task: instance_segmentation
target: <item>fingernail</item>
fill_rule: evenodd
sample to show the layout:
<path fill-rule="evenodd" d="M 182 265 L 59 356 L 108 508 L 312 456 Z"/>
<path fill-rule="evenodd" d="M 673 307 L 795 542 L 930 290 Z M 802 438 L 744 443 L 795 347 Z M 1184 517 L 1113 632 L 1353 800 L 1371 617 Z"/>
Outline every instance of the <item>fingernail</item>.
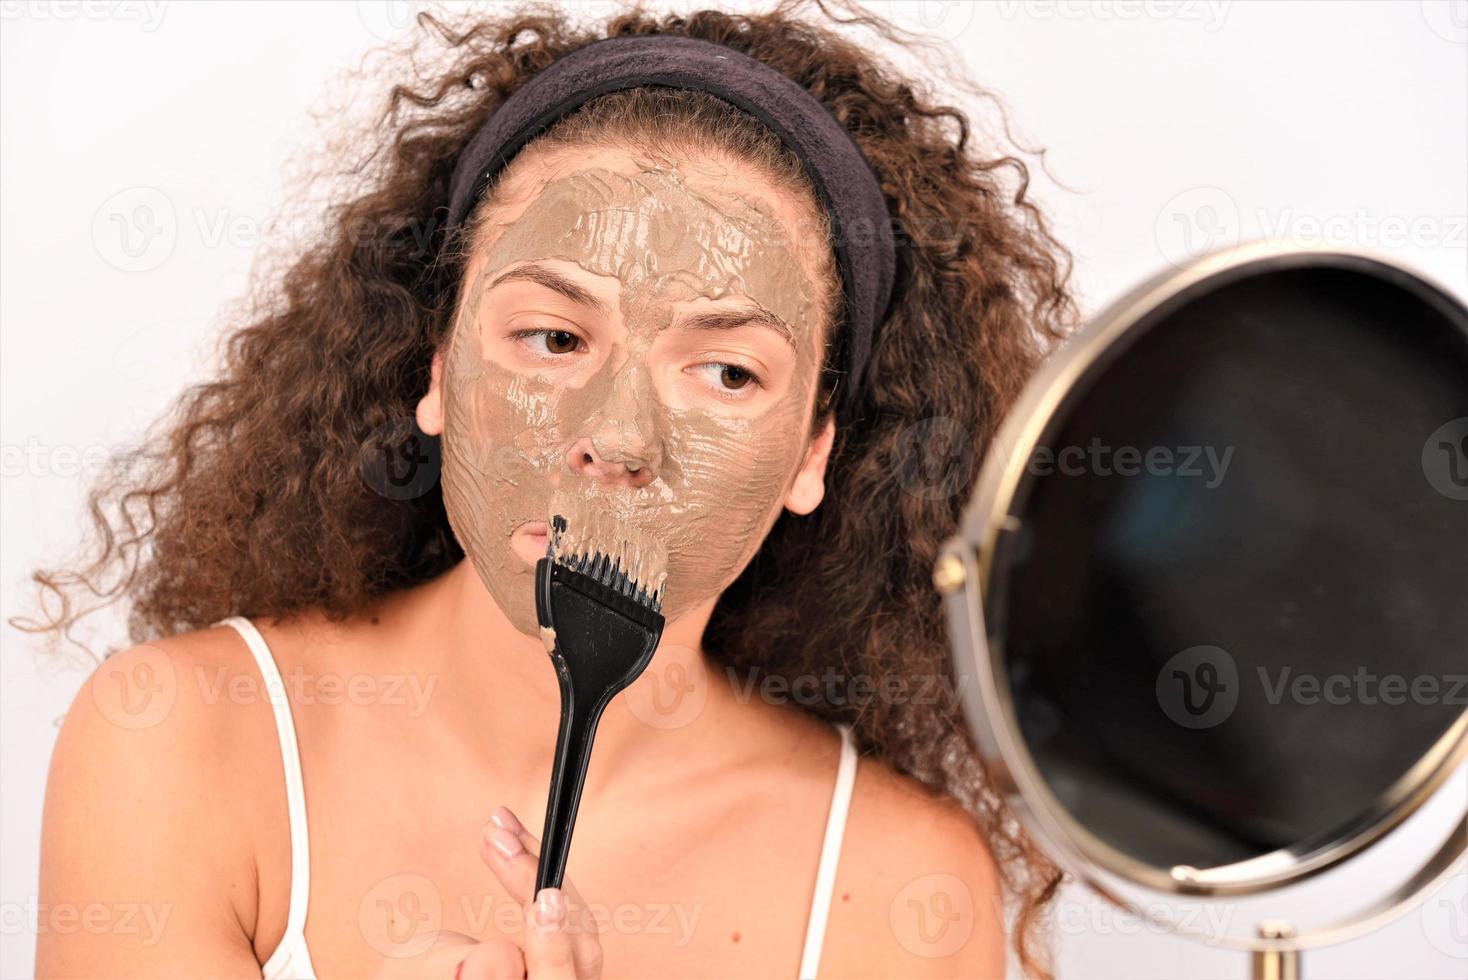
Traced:
<path fill-rule="evenodd" d="M 537 926 L 544 931 L 551 931 L 558 930 L 564 922 L 566 911 L 564 897 L 560 890 L 552 888 L 541 889 L 536 901 L 535 912 L 535 921 Z"/>
<path fill-rule="evenodd" d="M 491 814 L 491 820 L 496 826 L 517 835 L 523 828 L 518 820 L 510 810 L 503 806 L 497 806 Z"/>
<path fill-rule="evenodd" d="M 525 852 L 519 840 L 515 835 L 503 829 L 497 829 L 490 837 L 490 843 L 502 856 L 508 859 Z"/>

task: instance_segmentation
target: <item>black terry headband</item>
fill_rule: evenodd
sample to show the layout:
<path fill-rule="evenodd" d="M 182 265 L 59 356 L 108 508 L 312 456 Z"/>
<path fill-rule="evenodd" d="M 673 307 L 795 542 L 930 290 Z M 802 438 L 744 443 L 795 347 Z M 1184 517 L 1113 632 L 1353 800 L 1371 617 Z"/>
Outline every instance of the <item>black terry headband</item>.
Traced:
<path fill-rule="evenodd" d="M 486 184 L 534 137 L 592 98 L 609 92 L 648 85 L 705 91 L 761 120 L 800 158 L 830 218 L 836 259 L 842 277 L 849 324 L 848 379 L 840 404 L 848 411 L 855 402 L 878 324 L 883 320 L 893 290 L 896 262 L 895 242 L 882 191 L 871 166 L 842 125 L 823 104 L 796 82 L 761 61 L 720 44 L 674 35 L 637 35 L 600 39 L 566 55 L 529 80 L 494 111 L 461 154 L 452 177 L 448 222 L 450 232 L 465 221 Z"/>

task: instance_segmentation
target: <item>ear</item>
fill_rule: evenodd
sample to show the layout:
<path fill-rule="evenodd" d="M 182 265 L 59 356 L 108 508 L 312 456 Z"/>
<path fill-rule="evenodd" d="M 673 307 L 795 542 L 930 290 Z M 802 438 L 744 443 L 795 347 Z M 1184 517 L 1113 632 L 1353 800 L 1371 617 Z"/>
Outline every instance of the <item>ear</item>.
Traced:
<path fill-rule="evenodd" d="M 834 416 L 829 416 L 821 432 L 813 438 L 785 501 L 785 508 L 798 515 L 810 514 L 822 502 L 825 490 L 824 475 L 834 439 Z"/>
<path fill-rule="evenodd" d="M 441 352 L 434 354 L 431 366 L 431 377 L 429 390 L 420 400 L 416 408 L 416 418 L 419 429 L 428 435 L 436 436 L 442 434 L 444 415 L 441 384 L 443 356 Z"/>

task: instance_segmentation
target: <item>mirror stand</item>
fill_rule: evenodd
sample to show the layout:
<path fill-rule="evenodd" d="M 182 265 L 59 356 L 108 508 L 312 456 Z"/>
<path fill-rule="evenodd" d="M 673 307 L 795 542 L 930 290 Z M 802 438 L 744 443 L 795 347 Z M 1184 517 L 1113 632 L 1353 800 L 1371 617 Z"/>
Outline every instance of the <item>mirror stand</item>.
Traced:
<path fill-rule="evenodd" d="M 1299 950 L 1276 950 L 1256 950 L 1251 956 L 1251 980 L 1301 980 L 1301 954 Z M 1285 940 L 1294 938 L 1295 931 L 1287 921 L 1265 921 L 1258 926 L 1258 934 L 1261 939 L 1272 940 Z"/>

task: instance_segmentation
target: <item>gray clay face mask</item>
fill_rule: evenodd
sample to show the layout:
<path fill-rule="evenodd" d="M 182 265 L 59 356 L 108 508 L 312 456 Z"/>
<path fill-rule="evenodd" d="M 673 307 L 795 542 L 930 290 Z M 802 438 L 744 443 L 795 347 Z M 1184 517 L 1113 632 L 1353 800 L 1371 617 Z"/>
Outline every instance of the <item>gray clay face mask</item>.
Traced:
<path fill-rule="evenodd" d="M 646 169 L 634 174 L 589 168 L 549 181 L 522 215 L 489 230 L 482 262 L 472 261 L 444 370 L 443 491 L 450 524 L 484 584 L 519 632 L 535 636 L 534 569 L 510 548 L 510 537 L 524 522 L 549 520 L 552 513 L 606 514 L 632 528 L 636 540 L 653 539 L 667 554 L 663 614 L 671 621 L 719 593 L 742 571 L 773 523 L 808 447 L 806 425 L 823 339 L 811 285 L 785 231 L 768 210 L 732 196 L 705 197 L 687 186 L 677 169 Z M 544 369 L 495 356 L 511 331 L 497 315 L 491 284 L 511 264 L 560 259 L 596 276 L 614 277 L 620 288 L 616 310 L 608 310 L 595 351 Z M 714 329 L 683 330 L 674 305 L 702 298 L 758 304 L 788 326 L 788 338 L 777 341 L 785 383 L 754 401 L 725 400 L 707 368 L 686 369 L 696 362 L 720 359 L 683 356 L 717 341 Z M 600 458 L 643 473 L 642 481 L 612 483 L 578 472 L 571 464 L 571 446 L 588 438 Z"/>

